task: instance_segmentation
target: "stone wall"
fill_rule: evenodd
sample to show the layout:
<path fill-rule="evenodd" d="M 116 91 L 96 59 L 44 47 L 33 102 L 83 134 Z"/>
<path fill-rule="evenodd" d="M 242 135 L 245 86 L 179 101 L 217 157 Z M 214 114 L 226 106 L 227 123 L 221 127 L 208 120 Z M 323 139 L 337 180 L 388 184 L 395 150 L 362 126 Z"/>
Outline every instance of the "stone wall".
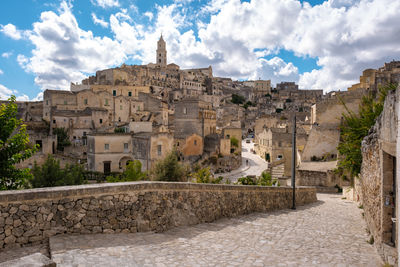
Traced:
<path fill-rule="evenodd" d="M 162 231 L 178 226 L 189 225 L 213 221 L 223 217 L 229 217 L 252 212 L 262 212 L 291 207 L 292 188 L 286 187 L 272 187 L 175 183 L 149 182 L 131 182 L 127 183 L 99 184 L 0 192 L 0 248 L 18 246 L 46 242 L 50 236 L 68 233 L 82 234 L 95 233 Z M 315 188 L 308 187 L 297 188 L 296 200 L 298 206 L 317 201 Z"/>
<path fill-rule="evenodd" d="M 386 98 L 383 111 L 376 121 L 375 125 L 370 129 L 369 134 L 362 140 L 362 162 L 360 178 L 360 192 L 356 195 L 361 196 L 361 200 L 364 209 L 366 222 L 375 242 L 374 244 L 383 257 L 385 262 L 395 262 L 396 260 L 394 256 L 398 242 L 397 234 L 398 230 L 398 224 L 392 221 L 392 217 L 396 217 L 395 213 L 396 205 L 395 197 L 399 195 L 396 185 L 400 181 L 394 181 L 397 179 L 395 174 L 396 169 L 395 165 L 396 157 L 396 144 L 398 119 L 396 114 L 398 107 L 399 88 L 395 91 L 389 92 Z"/>

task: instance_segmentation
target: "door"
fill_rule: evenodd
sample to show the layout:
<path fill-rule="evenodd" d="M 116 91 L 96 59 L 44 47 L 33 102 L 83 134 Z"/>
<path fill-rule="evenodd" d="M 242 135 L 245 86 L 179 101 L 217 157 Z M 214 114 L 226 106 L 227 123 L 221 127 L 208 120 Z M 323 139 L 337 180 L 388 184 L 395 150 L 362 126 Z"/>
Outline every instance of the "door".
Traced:
<path fill-rule="evenodd" d="M 111 162 L 104 162 L 104 174 L 110 174 L 111 170 Z"/>

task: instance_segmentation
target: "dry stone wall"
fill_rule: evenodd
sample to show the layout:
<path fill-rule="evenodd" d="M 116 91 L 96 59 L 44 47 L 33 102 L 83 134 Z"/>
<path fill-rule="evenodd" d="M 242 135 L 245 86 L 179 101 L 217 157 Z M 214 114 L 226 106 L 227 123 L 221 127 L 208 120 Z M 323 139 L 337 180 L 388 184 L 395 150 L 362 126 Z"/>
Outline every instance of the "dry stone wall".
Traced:
<path fill-rule="evenodd" d="M 291 207 L 292 195 L 291 187 L 272 187 L 175 183 L 149 182 L 131 182 L 129 183 L 101 184 L 37 189 L 16 191 L 6 191 L 0 192 L 0 249 L 7 247 L 22 246 L 26 244 L 46 242 L 50 236 L 67 233 L 73 234 L 158 231 L 162 231 L 179 226 L 210 222 L 223 217 L 229 217 L 252 212 L 261 212 Z M 302 205 L 316 201 L 316 189 L 311 187 L 297 188 L 296 200 L 298 205 Z"/>

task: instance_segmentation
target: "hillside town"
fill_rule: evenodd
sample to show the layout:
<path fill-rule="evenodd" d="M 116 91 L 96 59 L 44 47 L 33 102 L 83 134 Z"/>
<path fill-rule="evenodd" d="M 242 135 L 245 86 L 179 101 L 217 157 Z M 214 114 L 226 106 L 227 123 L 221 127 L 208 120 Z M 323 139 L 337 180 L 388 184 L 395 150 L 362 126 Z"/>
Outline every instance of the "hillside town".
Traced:
<path fill-rule="evenodd" d="M 271 80 L 251 80 L 239 81 L 226 77 L 214 77 L 212 66 L 182 70 L 178 65 L 168 62 L 166 43 L 161 34 L 155 53 L 155 62 L 144 65 L 128 65 L 97 71 L 95 75 L 78 82 L 71 82 L 69 90 L 45 90 L 42 101 L 17 101 L 18 115 L 26 125 L 31 144 L 38 145 L 39 151 L 27 159 L 17 164 L 18 168 L 31 168 L 35 165 L 43 165 L 51 154 L 63 166 L 80 163 L 92 177 L 103 177 L 124 172 L 130 162 L 140 161 L 142 171 L 149 171 L 172 151 L 176 151 L 179 162 L 195 168 L 209 168 L 213 176 L 227 178 L 227 183 L 236 182 L 241 176 L 256 177 L 267 171 L 278 186 L 292 186 L 292 164 L 295 164 L 296 186 L 313 186 L 318 193 L 343 193 L 344 198 L 363 203 L 365 218 L 378 251 L 385 261 L 396 262 L 397 227 L 395 222 L 396 158 L 397 128 L 390 126 L 397 124 L 396 110 L 398 102 L 397 95 L 399 90 L 389 93 L 378 121 L 362 144 L 363 163 L 361 170 L 362 180 L 347 178 L 338 166 L 339 150 L 344 114 L 358 113 L 364 97 L 372 92 L 377 95 L 382 86 L 400 83 L 400 61 L 392 61 L 377 69 L 367 69 L 362 72 L 359 83 L 353 85 L 345 91 L 332 91 L 324 93 L 324 89 L 300 88 L 295 82 L 289 81 L 271 84 Z M 295 158 L 293 158 L 292 133 L 296 132 Z M 154 225 L 143 230 L 159 230 L 160 225 Z M 130 232 L 141 231 L 138 226 Z M 0 249 L 4 245 L 0 239 Z"/>

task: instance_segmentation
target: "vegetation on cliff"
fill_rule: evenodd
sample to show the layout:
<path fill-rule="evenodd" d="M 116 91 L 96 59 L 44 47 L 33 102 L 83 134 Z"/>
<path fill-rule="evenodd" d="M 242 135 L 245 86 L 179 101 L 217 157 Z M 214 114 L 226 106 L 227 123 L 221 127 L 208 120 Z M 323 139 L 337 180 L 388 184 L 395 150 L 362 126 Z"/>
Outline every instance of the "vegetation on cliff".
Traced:
<path fill-rule="evenodd" d="M 376 120 L 381 113 L 383 109 L 385 99 L 388 92 L 397 88 L 397 84 L 388 84 L 379 88 L 379 93 L 378 98 L 375 94 L 370 93 L 362 97 L 358 113 L 350 111 L 342 101 L 343 104 L 346 108 L 346 112 L 342 114 L 343 118 L 342 124 L 340 127 L 340 142 L 338 146 L 339 158 L 337 171 L 343 174 L 346 173 L 352 178 L 360 174 L 362 161 L 361 144 L 364 137 L 368 135 L 369 130 L 374 126 Z"/>

